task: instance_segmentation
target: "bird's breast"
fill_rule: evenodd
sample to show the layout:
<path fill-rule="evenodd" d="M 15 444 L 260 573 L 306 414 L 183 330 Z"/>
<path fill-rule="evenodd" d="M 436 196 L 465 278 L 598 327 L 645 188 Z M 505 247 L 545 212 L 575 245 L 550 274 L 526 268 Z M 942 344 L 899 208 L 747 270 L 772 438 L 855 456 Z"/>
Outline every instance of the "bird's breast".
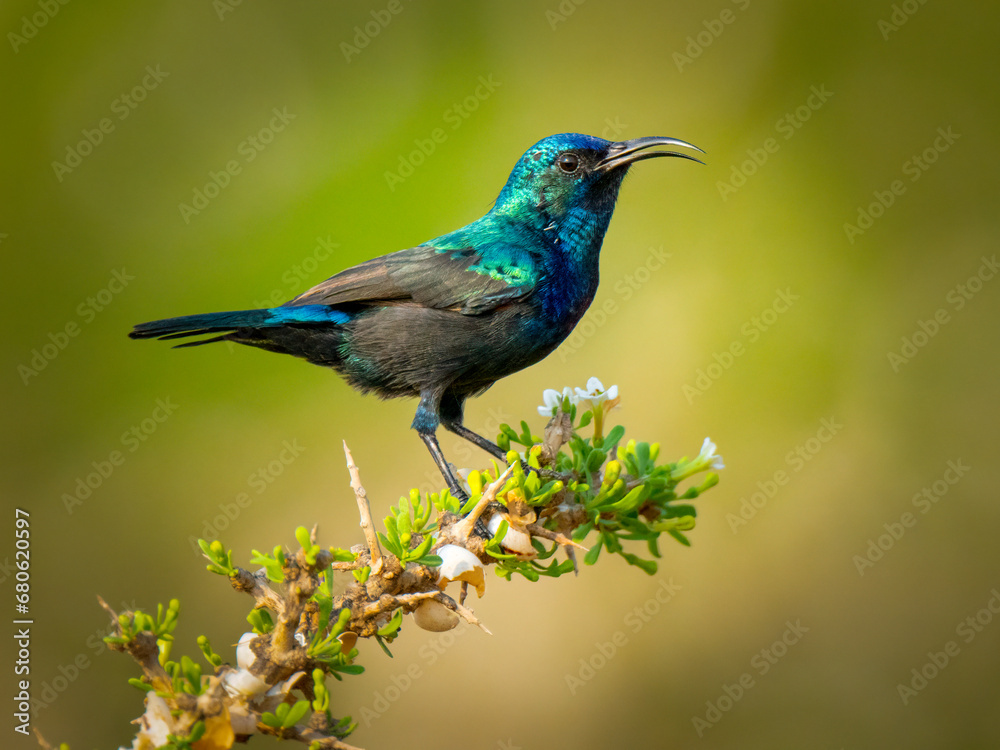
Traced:
<path fill-rule="evenodd" d="M 562 339 L 569 334 L 586 312 L 595 296 L 598 280 L 596 271 L 592 274 L 580 274 L 569 268 L 562 268 L 550 275 L 543 286 L 540 296 L 542 319 L 556 332 L 560 333 Z"/>

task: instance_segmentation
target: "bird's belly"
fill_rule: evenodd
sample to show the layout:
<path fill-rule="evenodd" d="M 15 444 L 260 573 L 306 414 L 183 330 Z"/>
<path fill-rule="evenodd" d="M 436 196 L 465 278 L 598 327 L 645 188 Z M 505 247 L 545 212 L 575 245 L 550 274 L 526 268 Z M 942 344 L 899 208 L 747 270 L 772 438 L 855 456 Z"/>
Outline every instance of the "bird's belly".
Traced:
<path fill-rule="evenodd" d="M 458 312 L 403 305 L 375 309 L 357 316 L 346 328 L 341 371 L 355 387 L 376 392 L 385 397 L 418 394 L 428 388 L 454 386 L 472 392 L 483 390 L 497 380 L 537 362 L 553 350 L 568 335 L 560 327 L 546 326 L 532 305 L 516 304 L 482 315 L 464 315 Z"/>

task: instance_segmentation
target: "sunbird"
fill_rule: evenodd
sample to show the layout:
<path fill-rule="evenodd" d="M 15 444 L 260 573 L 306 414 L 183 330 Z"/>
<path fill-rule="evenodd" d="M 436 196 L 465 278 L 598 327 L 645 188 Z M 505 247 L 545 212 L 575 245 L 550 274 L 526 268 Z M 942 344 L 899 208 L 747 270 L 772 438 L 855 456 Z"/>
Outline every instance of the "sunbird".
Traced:
<path fill-rule="evenodd" d="M 168 339 L 218 333 L 179 347 L 229 341 L 296 356 L 338 372 L 353 388 L 382 397 L 419 397 L 413 424 L 455 497 L 468 496 L 443 454 L 435 433 L 440 425 L 504 461 L 506 455 L 497 445 L 462 425 L 465 399 L 483 393 L 497 380 L 536 363 L 552 352 L 572 331 L 593 301 L 599 282 L 599 255 L 624 177 L 634 162 L 659 157 L 677 157 L 703 163 L 688 154 L 654 147 L 700 148 L 673 137 L 646 137 L 614 142 L 582 134 L 567 133 L 549 136 L 536 143 L 518 160 L 490 211 L 464 227 L 411 248 L 377 257 L 342 271 L 279 307 L 181 316 L 135 325 L 129 337 Z"/>

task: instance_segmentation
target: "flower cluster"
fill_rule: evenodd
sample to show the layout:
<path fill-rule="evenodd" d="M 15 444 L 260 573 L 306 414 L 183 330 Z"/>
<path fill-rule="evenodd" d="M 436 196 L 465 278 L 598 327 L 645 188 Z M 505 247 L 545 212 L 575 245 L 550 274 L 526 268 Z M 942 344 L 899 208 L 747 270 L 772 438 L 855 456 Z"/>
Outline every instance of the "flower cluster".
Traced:
<path fill-rule="evenodd" d="M 577 406 L 581 400 L 589 401 L 594 406 L 607 401 L 617 405 L 618 397 L 618 385 L 613 385 L 606 390 L 601 382 L 597 377 L 592 377 L 588 380 L 586 389 L 565 387 L 561 393 L 553 389 L 547 389 L 543 391 L 543 404 L 537 408 L 540 415 L 548 417 L 554 416 L 558 410 L 568 411 L 568 406 Z"/>

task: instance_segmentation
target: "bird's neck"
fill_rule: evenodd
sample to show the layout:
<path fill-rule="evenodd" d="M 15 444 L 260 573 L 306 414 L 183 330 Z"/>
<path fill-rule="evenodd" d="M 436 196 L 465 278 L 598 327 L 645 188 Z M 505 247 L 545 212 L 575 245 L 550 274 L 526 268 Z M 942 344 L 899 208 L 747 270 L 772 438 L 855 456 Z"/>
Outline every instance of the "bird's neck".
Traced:
<path fill-rule="evenodd" d="M 583 204 L 554 211 L 541 205 L 531 206 L 529 210 L 519 210 L 515 207 L 497 206 L 476 223 L 490 228 L 490 233 L 517 239 L 526 246 L 534 246 L 551 258 L 556 265 L 571 266 L 577 271 L 597 273 L 600 249 L 613 212 L 614 202 L 600 205 Z"/>
<path fill-rule="evenodd" d="M 596 280 L 600 250 L 612 215 L 611 211 L 594 211 L 583 205 L 566 210 L 559 218 L 550 218 L 547 232 L 552 252 L 560 258 L 563 262 L 574 266 L 584 273 L 592 273 Z"/>

